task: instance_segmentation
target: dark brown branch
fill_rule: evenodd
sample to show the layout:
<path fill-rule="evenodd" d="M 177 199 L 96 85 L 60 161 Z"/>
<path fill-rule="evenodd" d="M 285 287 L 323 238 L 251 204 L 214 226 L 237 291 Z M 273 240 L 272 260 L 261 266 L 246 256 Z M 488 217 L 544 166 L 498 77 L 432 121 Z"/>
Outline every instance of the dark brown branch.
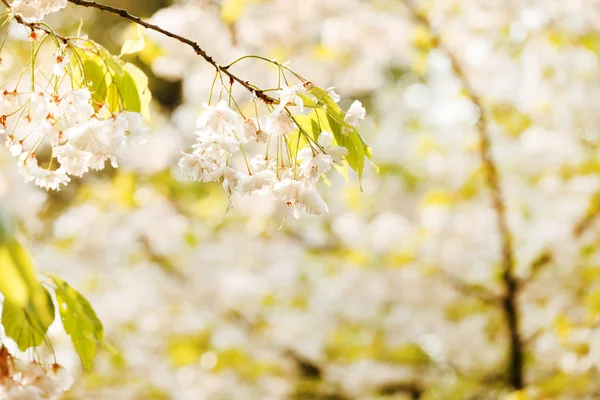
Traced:
<path fill-rule="evenodd" d="M 166 36 L 174 39 L 189 46 L 194 50 L 196 54 L 200 56 L 218 71 L 220 71 L 229 77 L 230 81 L 235 81 L 262 101 L 267 104 L 274 104 L 278 102 L 275 98 L 269 96 L 261 90 L 255 88 L 247 81 L 243 80 L 229 71 L 226 67 L 220 65 L 196 43 L 186 38 L 166 30 L 156 25 L 147 22 L 138 17 L 131 14 L 126 10 L 98 3 L 93 1 L 83 0 L 67 0 L 72 4 L 85 7 L 95 8 L 102 11 L 112 13 L 146 28 L 160 33 Z"/>
<path fill-rule="evenodd" d="M 505 288 L 505 292 L 502 301 L 502 306 L 507 323 L 510 338 L 509 377 L 509 384 L 516 389 L 521 389 L 524 385 L 524 360 L 523 341 L 521 337 L 519 325 L 519 311 L 517 306 L 518 288 L 518 282 L 514 272 L 515 264 L 511 232 L 510 232 L 500 177 L 491 149 L 491 136 L 485 110 L 481 100 L 471 86 L 466 74 L 455 55 L 443 45 L 441 38 L 434 31 L 427 16 L 415 8 L 409 0 L 403 0 L 414 19 L 425 26 L 431 34 L 435 46 L 446 53 L 450 60 L 452 69 L 455 75 L 461 82 L 469 99 L 479 109 L 479 118 L 476 125 L 479 136 L 479 153 L 486 175 L 486 181 L 491 193 L 492 206 L 495 212 L 501 240 L 501 258 L 502 276 Z"/>

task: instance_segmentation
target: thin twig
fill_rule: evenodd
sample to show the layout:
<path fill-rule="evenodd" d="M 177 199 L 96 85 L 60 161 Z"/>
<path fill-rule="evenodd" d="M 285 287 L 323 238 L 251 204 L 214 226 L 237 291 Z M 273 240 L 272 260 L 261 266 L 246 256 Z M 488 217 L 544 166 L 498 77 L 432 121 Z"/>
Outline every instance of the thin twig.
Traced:
<path fill-rule="evenodd" d="M 576 238 L 581 237 L 593 224 L 596 219 L 600 214 L 600 191 L 597 191 L 592 197 L 590 201 L 590 205 L 586 213 L 579 221 L 575 226 L 573 232 Z"/>
<path fill-rule="evenodd" d="M 479 118 L 476 125 L 479 136 L 479 153 L 486 175 L 486 181 L 491 193 L 492 206 L 495 212 L 501 240 L 501 256 L 502 276 L 505 288 L 502 305 L 507 322 L 510 337 L 509 378 L 510 385 L 517 390 L 524 387 L 524 359 L 523 342 L 519 327 L 519 311 L 517 306 L 518 282 L 514 272 L 515 264 L 511 232 L 509 228 L 505 203 L 498 170 L 492 154 L 489 126 L 482 102 L 471 86 L 465 72 L 458 60 L 450 50 L 444 46 L 440 37 L 435 33 L 427 16 L 416 9 L 409 0 L 404 0 L 404 3 L 411 13 L 414 19 L 425 26 L 430 33 L 436 47 L 446 53 L 450 60 L 452 69 L 455 75 L 461 82 L 469 99 L 479 109 Z"/>
<path fill-rule="evenodd" d="M 243 80 L 229 71 L 227 67 L 220 65 L 195 42 L 186 38 L 166 30 L 156 25 L 147 22 L 138 17 L 131 14 L 126 10 L 98 3 L 93 1 L 83 0 L 67 0 L 72 4 L 85 7 L 89 7 L 114 14 L 131 21 L 145 28 L 158 32 L 166 36 L 174 39 L 191 47 L 197 54 L 214 67 L 217 71 L 221 71 L 233 81 L 238 83 L 266 104 L 275 104 L 279 102 L 276 99 L 264 93 L 264 91 L 257 89 L 247 81 Z"/>
<path fill-rule="evenodd" d="M 462 294 L 466 296 L 473 297 L 488 305 L 498 305 L 499 303 L 498 298 L 489 290 L 487 288 L 480 285 L 473 284 L 466 282 L 460 278 L 444 270 L 441 270 L 445 278 L 454 288 Z"/>
<path fill-rule="evenodd" d="M 600 191 L 593 194 L 590 200 L 590 205 L 586 213 L 577 221 L 572 230 L 572 234 L 575 239 L 579 239 L 592 227 L 595 220 L 600 214 Z M 542 272 L 543 268 L 549 264 L 554 259 L 551 248 L 547 248 L 535 259 L 534 259 L 530 267 L 530 275 L 519 283 L 521 288 L 530 283 Z"/>

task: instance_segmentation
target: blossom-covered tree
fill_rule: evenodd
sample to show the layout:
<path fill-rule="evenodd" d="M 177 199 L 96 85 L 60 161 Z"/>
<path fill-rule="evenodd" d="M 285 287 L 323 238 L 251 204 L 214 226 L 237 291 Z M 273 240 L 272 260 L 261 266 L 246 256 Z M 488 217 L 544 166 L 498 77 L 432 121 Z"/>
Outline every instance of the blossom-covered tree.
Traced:
<path fill-rule="evenodd" d="M 114 6 L 90 0 L 2 0 L 0 126 L 7 148 L 0 153 L 0 292 L 3 298 L 0 337 L 0 399 L 115 398 L 150 399 L 487 399 L 595 398 L 598 394 L 600 289 L 597 263 L 600 199 L 595 103 L 599 65 L 598 11 L 594 0 L 514 3 L 477 0 L 330 0 L 118 1 Z"/>

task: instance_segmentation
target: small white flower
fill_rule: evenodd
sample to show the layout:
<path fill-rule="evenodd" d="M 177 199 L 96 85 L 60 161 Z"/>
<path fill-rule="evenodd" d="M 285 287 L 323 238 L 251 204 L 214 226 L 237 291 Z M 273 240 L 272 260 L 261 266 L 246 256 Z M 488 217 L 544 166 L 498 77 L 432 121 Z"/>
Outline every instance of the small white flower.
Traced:
<path fill-rule="evenodd" d="M 65 47 L 61 47 L 54 56 L 55 60 L 53 67 L 53 72 L 55 76 L 63 76 L 65 71 L 67 67 L 70 62 L 70 56 L 67 52 Z"/>
<path fill-rule="evenodd" d="M 92 163 L 92 155 L 88 152 L 79 150 L 70 145 L 63 145 L 61 146 L 57 146 L 53 148 L 53 153 L 62 167 L 64 168 L 69 175 L 77 176 L 80 177 L 87 173 Z"/>
<path fill-rule="evenodd" d="M 245 119 L 243 126 L 242 133 L 243 138 L 247 141 L 253 141 L 259 143 L 266 143 L 268 140 L 268 136 L 265 132 L 258 128 L 256 122 L 252 119 Z"/>
<path fill-rule="evenodd" d="M 68 0 L 16 0 L 10 5 L 14 13 L 21 16 L 26 22 L 35 22 L 41 20 L 46 15 L 58 11 L 66 6 Z"/>
<path fill-rule="evenodd" d="M 61 167 L 58 169 L 53 171 L 47 170 L 43 170 L 46 172 L 44 176 L 35 179 L 35 184 L 38 186 L 44 188 L 48 190 L 53 190 L 60 191 L 60 186 L 68 184 L 71 180 L 67 174 L 65 168 Z"/>
<path fill-rule="evenodd" d="M 197 180 L 200 174 L 201 165 L 201 161 L 197 155 L 191 154 L 183 153 L 183 157 L 179 160 L 178 165 L 180 167 L 182 174 L 186 177 L 190 179 Z"/>
<path fill-rule="evenodd" d="M 69 128 L 65 133 L 68 143 L 76 149 L 90 153 L 95 159 L 90 167 L 96 169 L 102 169 L 102 164 L 105 160 L 110 159 L 113 166 L 117 167 L 117 151 L 119 147 L 123 142 L 125 137 L 122 125 L 113 120 L 100 120 L 93 118 L 86 123 Z"/>
<path fill-rule="evenodd" d="M 330 155 L 321 153 L 314 155 L 310 147 L 307 147 L 300 150 L 297 157 L 302 160 L 300 164 L 301 175 L 307 179 L 317 181 L 321 175 L 328 171 L 332 167 L 333 163 L 332 157 Z"/>
<path fill-rule="evenodd" d="M 306 89 L 302 83 L 300 83 L 290 87 L 285 87 L 277 91 L 279 98 L 279 105 L 277 106 L 278 112 L 281 112 L 283 108 L 290 105 L 294 105 L 298 107 L 300 111 L 304 111 L 304 103 L 302 99 L 299 95 L 306 93 Z"/>
<path fill-rule="evenodd" d="M 294 204 L 298 199 L 299 195 L 303 188 L 303 186 L 300 181 L 288 178 L 285 178 L 278 182 L 274 186 L 273 193 L 276 198 L 284 201 L 289 204 Z"/>
<path fill-rule="evenodd" d="M 20 156 L 23 152 L 23 145 L 19 142 L 18 142 L 10 146 L 9 150 L 12 156 L 16 157 Z"/>
<path fill-rule="evenodd" d="M 250 194 L 259 191 L 265 191 L 270 189 L 276 181 L 276 176 L 275 171 L 267 169 L 253 174 L 248 177 L 242 182 L 240 190 L 241 194 Z"/>
<path fill-rule="evenodd" d="M 125 121 L 126 125 L 125 131 L 130 135 L 143 135 L 149 132 L 149 127 L 145 124 L 141 114 L 137 112 L 123 111 L 116 115 L 115 119 Z"/>
<path fill-rule="evenodd" d="M 82 123 L 89 120 L 94 114 L 94 109 L 91 103 L 91 94 L 89 90 L 85 89 L 78 89 L 76 90 L 68 89 L 63 91 L 54 99 L 56 111 L 55 110 L 56 115 L 61 115 L 68 125 Z"/>
<path fill-rule="evenodd" d="M 235 111 L 231 110 L 225 101 L 221 101 L 215 106 L 210 106 L 205 103 L 203 107 L 205 110 L 201 116 L 197 119 L 197 127 L 199 131 L 203 131 L 218 135 L 231 133 L 233 130 L 237 130 L 241 124 L 241 117 Z"/>
<path fill-rule="evenodd" d="M 285 178 L 275 184 L 273 191 L 275 198 L 286 202 L 287 206 L 292 208 L 293 214 L 295 218 L 299 218 L 300 211 L 304 210 L 308 213 L 316 215 L 321 215 L 329 211 L 326 204 L 318 193 L 315 187 L 294 179 Z"/>
<path fill-rule="evenodd" d="M 266 159 L 265 156 L 259 154 L 253 157 L 248 161 L 251 167 L 253 172 L 258 172 L 263 171 L 269 169 L 275 171 L 276 167 L 275 161 L 271 159 Z"/>
<path fill-rule="evenodd" d="M 15 0 L 11 5 L 13 13 L 22 17 L 25 22 L 33 22 L 41 20 L 44 16 L 44 13 L 35 0 Z"/>
<path fill-rule="evenodd" d="M 340 101 L 341 97 L 335 90 L 337 88 L 333 87 L 330 87 L 326 89 L 326 91 L 334 102 L 337 103 Z"/>
<path fill-rule="evenodd" d="M 16 157 L 20 156 L 23 152 L 24 150 L 23 145 L 21 141 L 15 141 L 15 140 L 14 136 L 10 135 L 6 137 L 5 144 L 7 148 L 8 148 L 12 156 Z"/>
<path fill-rule="evenodd" d="M 38 2 L 44 12 L 44 13 L 49 14 L 53 12 L 56 12 L 63 8 L 67 6 L 67 0 L 38 0 Z"/>
<path fill-rule="evenodd" d="M 290 133 L 296 129 L 296 126 L 294 122 L 287 112 L 283 109 L 275 109 L 268 117 L 266 121 L 266 129 L 268 133 L 274 136 L 286 135 Z"/>
<path fill-rule="evenodd" d="M 205 158 L 200 154 L 195 152 L 192 154 L 183 153 L 183 157 L 179 160 L 178 164 L 184 176 L 192 180 L 205 182 L 218 181 L 224 174 L 223 168 L 219 168 L 219 165 L 211 159 Z"/>
<path fill-rule="evenodd" d="M 36 179 L 44 175 L 44 170 L 39 165 L 37 161 L 34 156 L 28 153 L 21 153 L 19 160 L 19 171 L 26 181 L 31 181 Z"/>
<path fill-rule="evenodd" d="M 363 107 L 361 101 L 355 100 L 350 107 L 345 116 L 345 121 L 356 128 L 359 125 L 360 121 L 365 119 L 366 115 L 366 109 Z"/>
<path fill-rule="evenodd" d="M 328 206 L 319 194 L 314 186 L 310 186 L 303 189 L 300 193 L 298 200 L 302 207 L 307 213 L 319 216 L 329 212 Z"/>
<path fill-rule="evenodd" d="M 223 170 L 223 187 L 230 197 L 235 191 L 236 191 L 241 179 L 241 174 L 233 168 L 229 167 L 225 167 Z"/>
<path fill-rule="evenodd" d="M 58 169 L 54 171 L 42 168 L 38 164 L 37 159 L 33 156 L 26 153 L 22 153 L 20 163 L 20 172 L 27 181 L 34 181 L 37 186 L 50 190 L 60 191 L 60 186 L 65 185 L 70 182 L 70 178 L 67 175 L 65 170 L 62 166 Z"/>
<path fill-rule="evenodd" d="M 69 390 L 73 384 L 73 376 L 63 367 L 58 364 L 55 364 L 50 367 L 48 374 L 59 387 L 64 391 Z"/>
<path fill-rule="evenodd" d="M 198 137 L 198 143 L 192 146 L 192 147 L 198 151 L 205 151 L 212 152 L 221 150 L 231 155 L 235 154 L 240 151 L 240 142 L 234 138 L 230 136 L 226 135 L 203 135 Z"/>

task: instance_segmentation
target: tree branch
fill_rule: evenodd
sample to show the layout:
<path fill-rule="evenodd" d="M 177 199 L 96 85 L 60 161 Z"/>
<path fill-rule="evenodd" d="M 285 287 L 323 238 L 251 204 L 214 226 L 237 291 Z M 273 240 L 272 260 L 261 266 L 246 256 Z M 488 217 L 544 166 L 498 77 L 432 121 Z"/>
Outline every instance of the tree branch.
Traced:
<path fill-rule="evenodd" d="M 72 4 L 85 7 L 95 8 L 102 11 L 112 13 L 146 28 L 157 32 L 174 39 L 191 47 L 196 54 L 200 56 L 217 70 L 222 72 L 229 77 L 230 80 L 238 83 L 250 92 L 267 104 L 274 104 L 279 102 L 276 99 L 267 95 L 261 90 L 255 88 L 247 81 L 243 80 L 229 71 L 226 67 L 220 65 L 195 42 L 186 38 L 166 30 L 156 25 L 147 22 L 138 17 L 131 14 L 126 10 L 98 3 L 93 1 L 83 0 L 67 0 Z"/>
<path fill-rule="evenodd" d="M 572 229 L 572 234 L 575 239 L 579 239 L 592 227 L 594 222 L 600 213 L 600 191 L 593 194 L 587 211 L 577 222 Z M 530 273 L 528 277 L 520 282 L 520 286 L 521 288 L 532 282 L 543 269 L 547 265 L 554 259 L 551 249 L 547 248 L 535 259 L 534 259 L 530 267 Z"/>
<path fill-rule="evenodd" d="M 600 213 L 600 190 L 594 194 L 590 200 L 590 204 L 588 209 L 586 213 L 579 221 L 574 228 L 573 232 L 576 238 L 581 237 L 591 226 L 592 228 L 593 223 Z"/>
<path fill-rule="evenodd" d="M 458 60 L 450 50 L 444 46 L 440 37 L 435 33 L 427 16 L 416 9 L 409 0 L 404 0 L 404 4 L 408 8 L 414 19 L 425 26 L 431 34 L 434 43 L 436 47 L 446 53 L 450 60 L 452 69 L 455 75 L 461 82 L 469 99 L 479 110 L 480 114 L 476 125 L 479 136 L 479 155 L 485 170 L 487 184 L 491 192 L 492 206 L 494 210 L 501 239 L 501 261 L 505 291 L 502 301 L 502 306 L 507 323 L 510 337 L 509 382 L 514 389 L 521 389 L 524 385 L 524 359 L 523 342 L 519 327 L 519 311 L 517 306 L 518 282 L 514 272 L 515 264 L 513 247 L 499 174 L 491 149 L 491 142 L 488 122 L 482 102 L 471 86 L 463 69 Z"/>
<path fill-rule="evenodd" d="M 442 269 L 441 270 L 445 279 L 458 291 L 462 294 L 466 296 L 473 297 L 488 305 L 499 305 L 499 299 L 490 291 L 486 287 L 479 285 L 469 283 L 464 281 L 459 277 L 452 274 Z"/>
<path fill-rule="evenodd" d="M 166 36 L 174 39 L 191 47 L 196 54 L 200 56 L 217 70 L 223 73 L 229 78 L 231 82 L 236 82 L 242 86 L 266 104 L 277 104 L 278 100 L 268 95 L 263 91 L 255 88 L 247 81 L 243 80 L 236 75 L 230 72 L 227 66 L 221 66 L 196 43 L 186 38 L 161 28 L 158 26 L 147 22 L 138 17 L 131 14 L 126 10 L 86 0 L 68 0 L 70 3 L 81 6 L 94 8 L 114 14 L 131 21 L 143 27 L 160 33 Z M 53 34 L 64 43 L 67 43 L 68 39 L 55 34 L 46 27 L 36 23 L 29 23 L 24 21 L 20 15 L 13 16 L 17 22 L 32 29 L 41 30 L 49 34 Z M 7 0 L 0 0 L 6 7 L 11 8 Z"/>

